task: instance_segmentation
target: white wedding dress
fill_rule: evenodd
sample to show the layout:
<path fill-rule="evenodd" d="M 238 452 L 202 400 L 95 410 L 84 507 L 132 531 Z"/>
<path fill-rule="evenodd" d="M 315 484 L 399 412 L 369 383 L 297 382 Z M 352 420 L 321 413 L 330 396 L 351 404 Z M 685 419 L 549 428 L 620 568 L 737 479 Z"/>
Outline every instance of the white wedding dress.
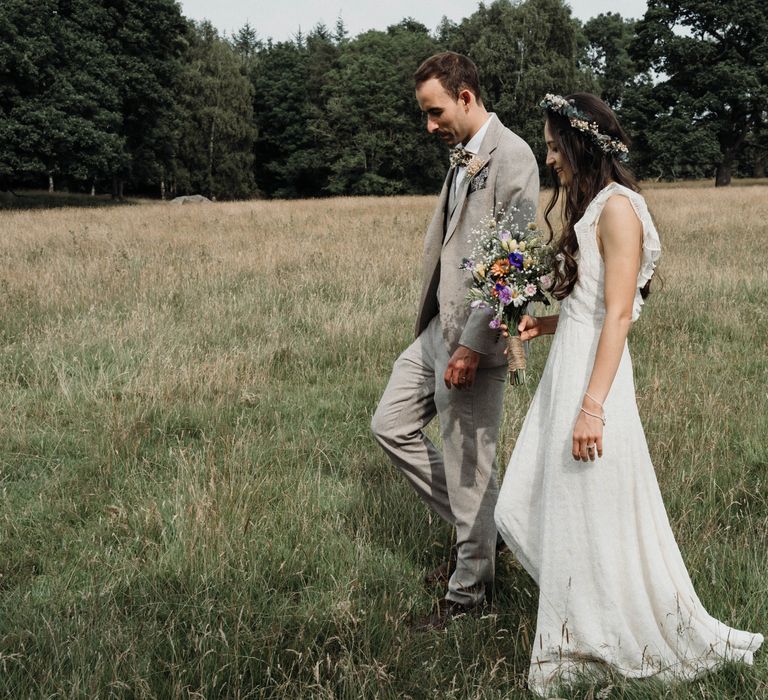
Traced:
<path fill-rule="evenodd" d="M 650 279 L 661 250 L 658 235 L 641 194 L 612 182 L 596 196 L 577 225 L 579 278 L 571 294 L 562 301 L 558 325 L 544 371 L 523 425 L 503 481 L 495 513 L 499 532 L 540 588 L 539 607 L 528 682 L 530 690 L 543 695 L 583 675 L 593 677 L 610 668 L 628 677 L 654 676 L 666 680 L 691 679 L 729 659 L 749 663 L 764 639 L 761 635 L 732 629 L 710 616 L 697 597 L 668 520 L 637 409 L 631 361 L 626 344 L 613 385 L 605 401 L 604 456 L 593 462 L 576 462 L 571 455 L 572 431 L 591 373 L 604 314 L 604 270 L 595 235 L 596 223 L 608 197 L 617 194 L 627 196 L 643 226 L 643 257 L 637 283 L 639 289 Z M 643 302 L 637 291 L 632 318 L 637 319 Z"/>

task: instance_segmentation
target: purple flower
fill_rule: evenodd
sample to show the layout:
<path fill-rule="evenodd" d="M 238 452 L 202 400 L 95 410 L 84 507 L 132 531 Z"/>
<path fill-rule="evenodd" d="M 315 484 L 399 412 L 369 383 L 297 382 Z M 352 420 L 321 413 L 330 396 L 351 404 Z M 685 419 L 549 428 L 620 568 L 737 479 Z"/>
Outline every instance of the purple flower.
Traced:
<path fill-rule="evenodd" d="M 471 309 L 477 309 L 486 308 L 487 304 L 482 300 L 476 299 L 477 300 L 473 300 L 470 304 Z"/>
<path fill-rule="evenodd" d="M 502 241 L 507 241 L 511 239 L 511 232 L 507 230 L 502 230 L 499 235 L 499 239 Z"/>
<path fill-rule="evenodd" d="M 497 329 L 500 327 L 501 323 L 499 319 L 495 318 L 490 321 L 489 326 L 489 327 L 493 329 Z"/>
<path fill-rule="evenodd" d="M 475 265 L 474 261 L 468 258 L 464 258 L 462 261 L 462 264 L 460 269 L 465 270 L 473 270 Z"/>
<path fill-rule="evenodd" d="M 509 287 L 503 286 L 498 290 L 498 297 L 502 304 L 507 305 L 512 301 L 512 293 Z"/>
<path fill-rule="evenodd" d="M 523 265 L 523 254 L 518 252 L 514 252 L 509 254 L 508 258 L 511 265 L 518 269 L 522 269 Z"/>

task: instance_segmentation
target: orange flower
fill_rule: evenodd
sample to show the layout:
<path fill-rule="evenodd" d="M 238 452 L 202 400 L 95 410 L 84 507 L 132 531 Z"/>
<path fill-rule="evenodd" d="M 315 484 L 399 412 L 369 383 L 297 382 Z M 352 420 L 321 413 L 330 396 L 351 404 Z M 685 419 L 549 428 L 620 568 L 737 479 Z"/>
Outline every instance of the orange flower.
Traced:
<path fill-rule="evenodd" d="M 508 258 L 498 258 L 493 264 L 490 271 L 492 276 L 496 277 L 500 277 L 506 275 L 510 270 L 510 264 Z"/>

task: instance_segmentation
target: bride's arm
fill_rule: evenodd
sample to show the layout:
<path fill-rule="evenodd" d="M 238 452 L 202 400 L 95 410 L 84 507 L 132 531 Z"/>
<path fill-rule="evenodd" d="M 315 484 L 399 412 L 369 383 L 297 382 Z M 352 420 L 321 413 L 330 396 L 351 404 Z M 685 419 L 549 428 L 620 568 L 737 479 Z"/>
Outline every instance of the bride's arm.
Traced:
<path fill-rule="evenodd" d="M 618 369 L 627 336 L 631 326 L 633 305 L 637 287 L 637 276 L 640 268 L 642 248 L 642 226 L 629 200 L 622 195 L 614 195 L 606 203 L 599 220 L 597 236 L 603 259 L 605 271 L 604 292 L 606 313 L 587 390 L 573 432 L 572 452 L 575 459 L 595 459 L 595 451 L 588 452 L 587 445 L 596 445 L 597 456 L 602 456 L 603 404 L 609 392 Z"/>

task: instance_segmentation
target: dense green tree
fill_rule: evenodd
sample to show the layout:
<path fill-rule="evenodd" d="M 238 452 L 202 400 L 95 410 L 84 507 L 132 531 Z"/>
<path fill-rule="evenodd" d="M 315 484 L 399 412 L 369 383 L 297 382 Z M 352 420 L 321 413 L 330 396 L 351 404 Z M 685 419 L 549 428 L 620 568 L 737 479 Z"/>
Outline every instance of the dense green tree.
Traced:
<path fill-rule="evenodd" d="M 0 29 L 8 40 L 0 43 L 0 74 L 3 78 L 0 96 L 0 142 L 0 171 L 6 178 L 21 180 L 37 177 L 60 178 L 68 184 L 115 178 L 117 194 L 122 190 L 122 181 L 129 175 L 135 184 L 157 181 L 173 156 L 173 97 L 171 86 L 178 69 L 186 25 L 174 0 L 39 0 L 7 0 L 0 5 Z"/>
<path fill-rule="evenodd" d="M 174 88 L 185 49 L 188 25 L 175 0 L 100 0 L 110 16 L 103 28 L 111 54 L 116 58 L 119 73 L 118 88 L 121 104 L 121 133 L 125 140 L 126 165 L 113 173 L 113 195 L 122 196 L 123 181 L 129 180 L 134 187 L 154 186 L 158 188 L 171 169 L 175 149 L 174 136 L 177 117 Z"/>
<path fill-rule="evenodd" d="M 112 183 L 119 196 L 124 182 L 134 191 L 200 191 L 218 198 L 250 196 L 259 191 L 274 197 L 435 192 L 446 172 L 445 146 L 427 134 L 414 95 L 412 75 L 421 60 L 445 47 L 469 55 L 479 67 L 485 105 L 530 143 L 544 162 L 539 101 L 545 92 L 596 91 L 611 104 L 634 139 L 631 164 L 643 178 L 716 177 L 724 185 L 737 166 L 739 174 L 763 176 L 768 156 L 768 10 L 764 0 L 737 0 L 720 4 L 704 0 L 650 0 L 647 14 L 638 22 L 613 13 L 598 15 L 581 27 L 564 0 L 493 0 L 457 24 L 444 17 L 434 33 L 409 17 L 387 29 L 350 37 L 340 17 L 332 29 L 320 24 L 286 42 L 262 41 L 249 23 L 226 40 L 209 25 L 186 22 L 174 0 L 1 0 L 0 15 L 0 188 L 19 183 L 85 189 Z"/>
<path fill-rule="evenodd" d="M 280 42 L 269 45 L 261 57 L 258 71 L 253 81 L 256 98 L 254 114 L 258 130 L 258 137 L 255 146 L 255 171 L 257 184 L 262 191 L 271 196 L 282 197 L 292 197 L 315 194 L 314 177 L 316 161 L 311 155 L 317 149 L 307 128 L 312 116 L 311 106 L 306 91 L 309 69 L 307 53 L 293 42 Z"/>
<path fill-rule="evenodd" d="M 324 93 L 326 111 L 317 124 L 325 136 L 324 143 L 332 172 L 325 190 L 332 194 L 387 194 L 434 191 L 442 180 L 446 166 L 444 149 L 424 130 L 424 121 L 414 95 L 413 74 L 418 64 L 438 49 L 437 44 L 423 25 L 408 19 L 383 31 L 369 31 L 348 42 L 339 58 L 337 67 L 330 73 Z"/>
<path fill-rule="evenodd" d="M 585 89 L 593 89 L 593 82 L 590 76 L 579 68 L 581 52 L 585 43 L 579 22 L 572 17 L 570 9 L 562 0 L 527 0 L 517 5 L 507 0 L 496 0 L 488 5 L 481 3 L 475 13 L 457 25 L 444 21 L 437 32 L 448 48 L 470 56 L 477 65 L 480 73 L 484 101 L 488 108 L 496 112 L 504 123 L 523 137 L 542 155 L 543 151 L 542 120 L 538 105 L 544 94 L 551 92 L 562 94 Z"/>
<path fill-rule="evenodd" d="M 233 36 L 231 40 L 231 44 L 240 57 L 247 63 L 255 59 L 259 50 L 263 49 L 263 43 L 258 37 L 258 33 L 247 21 L 246 24 L 237 31 Z"/>
<path fill-rule="evenodd" d="M 742 166 L 742 169 L 745 176 L 751 176 L 757 178 L 762 178 L 766 177 L 766 169 L 768 165 L 768 114 L 763 114 L 762 117 L 755 126 L 746 143 L 745 153 L 746 157 Z"/>
<path fill-rule="evenodd" d="M 251 145 L 249 156 L 252 164 L 253 188 L 255 192 L 259 192 L 256 177 L 261 167 L 257 164 L 256 150 L 260 132 L 257 116 L 257 109 L 260 104 L 260 98 L 257 94 L 255 88 L 261 68 L 262 58 L 268 46 L 271 50 L 271 41 L 264 42 L 259 37 L 257 31 L 247 22 L 230 40 L 231 45 L 241 61 L 244 75 L 248 78 L 249 86 L 249 92 L 252 101 L 251 106 L 252 130 L 250 135 Z"/>
<path fill-rule="evenodd" d="M 637 26 L 638 36 L 631 49 L 634 57 L 657 72 L 661 78 L 659 87 L 671 88 L 683 106 L 669 105 L 673 113 L 679 111 L 691 130 L 713 129 L 719 145 L 719 157 L 716 166 L 716 184 L 720 186 L 730 184 L 732 168 L 751 132 L 758 123 L 768 104 L 768 4 L 763 0 L 731 0 L 727 2 L 713 2 L 709 0 L 649 0 L 647 13 Z"/>
<path fill-rule="evenodd" d="M 120 103 L 115 84 L 118 73 L 114 57 L 110 55 L 101 31 L 107 17 L 103 6 L 81 0 L 61 3 L 51 0 L 35 3 L 25 0 L 9 0 L 0 6 L 0 33 L 7 38 L 0 46 L 0 179 L 39 182 L 46 177 L 52 186 L 57 180 L 71 185 L 103 178 L 124 161 L 123 140 L 120 134 Z"/>
<path fill-rule="evenodd" d="M 636 20 L 622 18 L 618 13 L 606 13 L 592 18 L 584 24 L 584 34 L 587 40 L 586 53 L 586 65 L 596 79 L 600 95 L 617 113 L 625 129 L 633 139 L 630 155 L 632 167 L 639 177 L 654 179 L 671 179 L 677 177 L 694 177 L 709 173 L 718 150 L 709 133 L 692 133 L 686 127 L 691 116 L 690 105 L 684 106 L 668 86 L 656 89 L 650 72 L 641 70 L 630 54 L 629 48 L 635 37 Z M 675 111 L 669 108 L 675 104 Z"/>
<path fill-rule="evenodd" d="M 256 160 L 255 165 L 257 185 L 265 194 L 277 197 L 317 196 L 323 193 L 332 171 L 326 155 L 329 144 L 329 135 L 323 127 L 322 115 L 325 108 L 323 90 L 329 80 L 340 50 L 336 40 L 324 25 L 318 25 L 307 35 L 298 36 L 294 41 L 269 44 L 260 55 L 257 70 L 252 74 L 255 93 L 254 111 L 258 132 L 255 148 Z"/>
<path fill-rule="evenodd" d="M 349 36 L 346 26 L 341 15 L 339 15 L 336 21 L 334 29 L 333 38 L 337 45 L 342 45 L 348 40 Z"/>
<path fill-rule="evenodd" d="M 174 190 L 179 193 L 200 192 L 217 199 L 249 197 L 256 192 L 253 170 L 253 145 L 255 134 L 253 119 L 253 90 L 243 62 L 230 44 L 221 37 L 208 21 L 191 27 L 185 66 L 181 73 L 179 102 L 181 118 L 177 134 L 178 142 L 176 160 Z"/>
<path fill-rule="evenodd" d="M 619 114 L 620 121 L 633 139 L 630 155 L 630 164 L 638 176 L 645 179 L 662 180 L 687 179 L 709 177 L 715 170 L 719 157 L 719 148 L 715 131 L 709 124 L 703 124 L 694 130 L 691 126 L 697 119 L 695 103 L 689 96 L 677 94 L 669 85 L 655 85 L 649 80 L 633 84 L 627 87 Z"/>
<path fill-rule="evenodd" d="M 635 35 L 636 20 L 622 18 L 621 14 L 608 12 L 589 19 L 585 24 L 583 30 L 587 42 L 586 59 L 587 65 L 597 79 L 601 97 L 614 109 L 619 108 L 626 90 L 634 85 L 638 78 L 639 69 L 629 53 L 629 47 Z"/>

